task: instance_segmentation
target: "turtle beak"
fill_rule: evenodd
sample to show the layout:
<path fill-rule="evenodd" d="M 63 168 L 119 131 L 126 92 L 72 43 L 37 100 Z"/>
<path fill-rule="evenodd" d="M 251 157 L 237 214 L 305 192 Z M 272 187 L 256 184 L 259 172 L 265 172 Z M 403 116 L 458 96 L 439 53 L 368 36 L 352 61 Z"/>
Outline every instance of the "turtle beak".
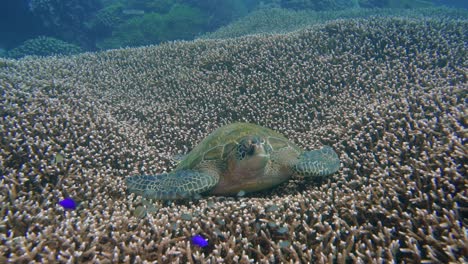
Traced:
<path fill-rule="evenodd" d="M 249 150 L 249 154 L 252 155 L 261 151 L 262 151 L 263 146 L 262 148 L 261 140 L 260 139 L 255 137 L 256 138 L 251 139 L 250 144 Z"/>
<path fill-rule="evenodd" d="M 263 142 L 260 137 L 252 137 L 245 141 L 242 145 L 244 152 L 245 150 L 245 155 L 248 156 L 252 157 L 253 156 L 266 157 L 268 156 L 266 152 L 264 147 Z"/>
<path fill-rule="evenodd" d="M 251 143 L 252 154 L 250 155 L 256 155 L 260 157 L 266 157 L 270 156 L 266 153 L 264 146 L 261 141 L 261 140 L 258 139 L 254 139 Z"/>

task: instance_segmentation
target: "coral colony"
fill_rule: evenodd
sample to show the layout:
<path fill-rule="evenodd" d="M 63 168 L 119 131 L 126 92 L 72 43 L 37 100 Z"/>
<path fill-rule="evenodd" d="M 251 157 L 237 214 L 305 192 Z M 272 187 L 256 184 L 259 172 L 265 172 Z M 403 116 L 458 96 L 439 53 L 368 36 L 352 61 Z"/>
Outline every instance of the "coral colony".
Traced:
<path fill-rule="evenodd" d="M 1 183 L 0 262 L 29 263 L 252 263 L 462 263 L 467 261 L 467 153 L 464 144 L 468 136 L 467 83 L 467 20 L 386 18 L 339 20 L 286 34 L 249 36 L 224 40 L 201 40 L 83 54 L 68 57 L 28 58 L 20 60 L 0 60 L 1 114 L 1 142 L 0 155 Z M 169 202 L 144 200 L 141 196 L 126 193 L 125 176 L 169 172 L 176 164 L 169 158 L 176 153 L 185 153 L 218 126 L 237 121 L 254 123 L 274 129 L 308 150 L 329 144 L 339 155 L 343 166 L 335 175 L 320 182 L 297 178 L 266 192 L 227 197 L 201 195 L 200 199 Z M 50 203 L 65 194 L 85 202 L 78 213 L 62 214 L 62 208 Z M 58 163 L 51 163 L 58 152 L 65 157 Z"/>

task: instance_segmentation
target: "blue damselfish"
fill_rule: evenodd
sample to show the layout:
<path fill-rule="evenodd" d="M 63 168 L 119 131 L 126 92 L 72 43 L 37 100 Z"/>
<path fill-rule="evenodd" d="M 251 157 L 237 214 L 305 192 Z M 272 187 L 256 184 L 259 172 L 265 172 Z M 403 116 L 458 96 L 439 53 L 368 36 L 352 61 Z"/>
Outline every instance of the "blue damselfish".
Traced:
<path fill-rule="evenodd" d="M 205 248 L 208 244 L 208 241 L 200 235 L 196 235 L 192 237 L 192 242 L 193 244 L 203 248 L 204 246 Z"/>
<path fill-rule="evenodd" d="M 60 207 L 61 205 L 64 209 L 71 210 L 75 210 L 77 206 L 77 203 L 71 198 L 65 198 L 59 202 Z"/>

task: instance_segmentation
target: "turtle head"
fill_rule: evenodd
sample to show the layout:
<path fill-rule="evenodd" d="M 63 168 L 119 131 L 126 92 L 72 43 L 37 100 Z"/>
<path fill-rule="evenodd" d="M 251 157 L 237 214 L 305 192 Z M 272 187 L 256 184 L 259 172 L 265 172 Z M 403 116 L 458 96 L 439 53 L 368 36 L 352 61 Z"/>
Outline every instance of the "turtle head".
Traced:
<path fill-rule="evenodd" d="M 266 142 L 264 138 L 257 136 L 247 136 L 241 139 L 237 147 L 236 157 L 237 165 L 244 169 L 251 170 L 263 169 L 267 164 L 270 158 L 270 149 Z"/>

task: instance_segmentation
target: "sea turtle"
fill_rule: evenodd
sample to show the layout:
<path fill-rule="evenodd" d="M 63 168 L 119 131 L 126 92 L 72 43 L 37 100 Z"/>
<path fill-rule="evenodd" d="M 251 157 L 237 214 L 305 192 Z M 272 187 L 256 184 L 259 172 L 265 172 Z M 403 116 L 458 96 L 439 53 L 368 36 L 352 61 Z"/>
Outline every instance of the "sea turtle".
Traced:
<path fill-rule="evenodd" d="M 282 135 L 270 129 L 253 124 L 245 123 L 234 123 L 219 128 L 214 131 L 192 150 L 177 166 L 173 172 L 156 175 L 143 175 L 127 177 L 126 182 L 129 191 L 150 198 L 164 200 L 182 199 L 195 196 L 201 193 L 207 193 L 217 195 L 232 195 L 241 192 L 253 192 L 270 188 L 288 180 L 294 173 L 305 177 L 324 176 L 332 174 L 338 170 L 340 166 L 339 158 L 333 149 L 327 145 L 318 150 L 304 151 Z"/>

